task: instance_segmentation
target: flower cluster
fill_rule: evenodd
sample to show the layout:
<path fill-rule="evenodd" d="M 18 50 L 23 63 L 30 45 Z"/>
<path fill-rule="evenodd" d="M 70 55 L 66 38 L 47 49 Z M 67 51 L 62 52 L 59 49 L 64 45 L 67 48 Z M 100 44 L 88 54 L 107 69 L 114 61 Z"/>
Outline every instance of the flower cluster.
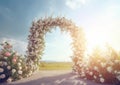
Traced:
<path fill-rule="evenodd" d="M 88 79 L 93 80 L 97 82 L 104 83 L 111 83 L 116 84 L 114 83 L 120 82 L 120 57 L 119 53 L 112 48 L 113 47 L 107 46 L 106 45 L 106 49 L 104 52 L 103 49 L 97 48 L 96 48 L 90 56 L 90 59 L 86 61 L 87 62 L 89 63 L 85 63 L 85 61 L 81 62 L 83 63 L 81 64 L 79 64 L 79 66 L 81 65 L 82 68 L 83 69 L 78 71 L 78 72 L 80 75 L 80 76 Z"/>
<path fill-rule="evenodd" d="M 25 77 L 26 72 L 26 68 L 25 64 L 26 66 L 25 60 L 26 59 L 17 53 L 18 52 L 13 51 L 12 47 L 8 42 L 4 42 L 6 43 L 1 44 L 2 48 L 0 51 L 0 82 L 6 82 L 4 81 L 10 82 L 15 80 L 20 79 L 23 77 Z"/>

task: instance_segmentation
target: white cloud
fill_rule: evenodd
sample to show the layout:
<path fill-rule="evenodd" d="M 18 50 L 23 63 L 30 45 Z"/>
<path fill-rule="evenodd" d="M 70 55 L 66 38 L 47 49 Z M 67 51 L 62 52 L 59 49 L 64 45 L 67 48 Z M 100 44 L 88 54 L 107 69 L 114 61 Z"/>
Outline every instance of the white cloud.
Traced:
<path fill-rule="evenodd" d="M 86 1 L 87 0 L 66 0 L 66 5 L 70 8 L 74 10 L 81 7 L 83 5 L 85 5 Z"/>
<path fill-rule="evenodd" d="M 13 49 L 16 51 L 21 54 L 25 54 L 25 53 L 27 49 L 27 43 L 23 41 L 9 38 L 2 38 L 1 37 L 0 42 L 5 42 L 6 41 L 13 45 Z"/>

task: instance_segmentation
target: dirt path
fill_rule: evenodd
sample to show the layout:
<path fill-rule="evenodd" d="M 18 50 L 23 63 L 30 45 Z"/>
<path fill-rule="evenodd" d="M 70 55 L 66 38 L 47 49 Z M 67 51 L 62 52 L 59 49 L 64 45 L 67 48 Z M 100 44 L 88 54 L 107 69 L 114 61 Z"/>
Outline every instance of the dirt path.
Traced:
<path fill-rule="evenodd" d="M 1 85 L 109 85 L 111 84 L 99 84 L 92 81 L 82 79 L 78 77 L 76 77 L 78 76 L 72 73 L 70 72 L 72 71 L 65 71 L 62 70 L 58 71 L 40 71 L 31 76 L 32 77 L 27 78 L 17 81 L 7 84 L 6 84 L 5 83 Z"/>

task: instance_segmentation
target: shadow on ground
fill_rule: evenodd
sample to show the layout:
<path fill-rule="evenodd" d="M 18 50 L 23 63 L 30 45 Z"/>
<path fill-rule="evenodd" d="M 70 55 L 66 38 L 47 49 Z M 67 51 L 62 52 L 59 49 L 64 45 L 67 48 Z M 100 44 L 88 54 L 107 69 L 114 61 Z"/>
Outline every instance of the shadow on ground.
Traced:
<path fill-rule="evenodd" d="M 78 76 L 72 73 L 66 73 L 64 74 L 63 74 L 55 76 L 43 77 L 36 79 L 23 82 L 18 81 L 20 82 L 14 82 L 9 84 L 5 84 L 5 83 L 2 85 L 113 85 L 111 84 L 101 84 L 93 82 L 93 81 L 81 79 L 82 78 L 76 77 Z M 38 75 L 36 76 L 40 76 L 42 75 Z"/>

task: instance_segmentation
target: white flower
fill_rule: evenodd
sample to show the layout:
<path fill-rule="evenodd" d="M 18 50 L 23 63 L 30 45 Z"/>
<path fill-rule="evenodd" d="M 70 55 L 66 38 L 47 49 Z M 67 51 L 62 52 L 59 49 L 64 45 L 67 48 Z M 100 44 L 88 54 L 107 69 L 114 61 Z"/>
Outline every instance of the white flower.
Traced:
<path fill-rule="evenodd" d="M 101 63 L 101 66 L 104 68 L 106 65 L 106 63 Z"/>
<path fill-rule="evenodd" d="M 20 65 L 19 69 L 21 70 L 22 68 Z"/>
<path fill-rule="evenodd" d="M 18 63 L 18 66 L 22 65 L 20 64 L 22 63 Z"/>
<path fill-rule="evenodd" d="M 116 77 L 118 78 L 117 79 L 120 81 L 120 75 Z"/>
<path fill-rule="evenodd" d="M 120 61 L 119 60 L 115 60 L 115 63 L 119 63 Z"/>
<path fill-rule="evenodd" d="M 88 85 L 85 83 L 83 83 L 83 85 Z"/>
<path fill-rule="evenodd" d="M 83 78 L 85 75 L 85 73 L 83 71 L 81 75 Z"/>
<path fill-rule="evenodd" d="M 19 69 L 18 74 L 22 74 L 22 71 L 20 70 Z"/>
<path fill-rule="evenodd" d="M 34 72 L 30 71 L 31 74 Z"/>
<path fill-rule="evenodd" d="M 4 65 L 7 66 L 7 62 L 4 62 Z"/>
<path fill-rule="evenodd" d="M 7 66 L 7 69 L 10 70 L 11 68 L 11 66 Z"/>
<path fill-rule="evenodd" d="M 6 77 L 5 74 L 1 74 L 3 75 L 0 75 L 0 79 L 1 77 L 2 79 Z"/>
<path fill-rule="evenodd" d="M 94 74 L 94 79 L 96 79 L 97 78 Z"/>
<path fill-rule="evenodd" d="M 104 78 L 100 78 L 100 82 L 103 83 L 104 83 L 105 79 L 104 81 Z"/>
<path fill-rule="evenodd" d="M 80 85 L 81 85 L 85 82 L 82 81 L 80 81 Z"/>
<path fill-rule="evenodd" d="M 0 61 L 0 66 L 2 63 L 2 61 Z"/>
<path fill-rule="evenodd" d="M 98 71 L 98 67 L 96 66 L 94 66 L 94 70 L 97 71 Z"/>
<path fill-rule="evenodd" d="M 109 63 L 111 66 L 114 65 L 114 64 L 111 60 Z"/>
<path fill-rule="evenodd" d="M 16 71 L 16 69 L 12 69 L 12 73 L 15 73 Z"/>
<path fill-rule="evenodd" d="M 107 67 L 107 70 L 110 74 L 112 71 L 112 67 L 108 66 L 110 67 Z"/>
<path fill-rule="evenodd" d="M 99 73 L 99 77 L 102 77 L 101 73 L 100 75 Z"/>
<path fill-rule="evenodd" d="M 21 58 L 19 61 L 20 62 L 22 62 Z"/>
<path fill-rule="evenodd" d="M 88 73 L 92 76 L 93 74 L 93 72 Z"/>
<path fill-rule="evenodd" d="M 86 70 L 89 70 L 89 68 L 86 68 Z"/>
<path fill-rule="evenodd" d="M 102 61 L 98 60 L 99 63 Z"/>
<path fill-rule="evenodd" d="M 77 64 L 81 64 L 80 60 L 79 62 L 78 60 Z"/>
<path fill-rule="evenodd" d="M 116 73 L 120 75 L 120 71 L 118 72 Z"/>
<path fill-rule="evenodd" d="M 115 69 L 114 73 L 116 74 L 117 72 Z"/>
<path fill-rule="evenodd" d="M 9 57 L 5 57 L 3 58 L 7 60 L 8 58 Z"/>
<path fill-rule="evenodd" d="M 2 68 L 0 68 L 0 72 L 3 72 L 5 70 Z"/>
<path fill-rule="evenodd" d="M 7 81 L 9 84 L 12 80 L 12 78 L 8 78 Z"/>

